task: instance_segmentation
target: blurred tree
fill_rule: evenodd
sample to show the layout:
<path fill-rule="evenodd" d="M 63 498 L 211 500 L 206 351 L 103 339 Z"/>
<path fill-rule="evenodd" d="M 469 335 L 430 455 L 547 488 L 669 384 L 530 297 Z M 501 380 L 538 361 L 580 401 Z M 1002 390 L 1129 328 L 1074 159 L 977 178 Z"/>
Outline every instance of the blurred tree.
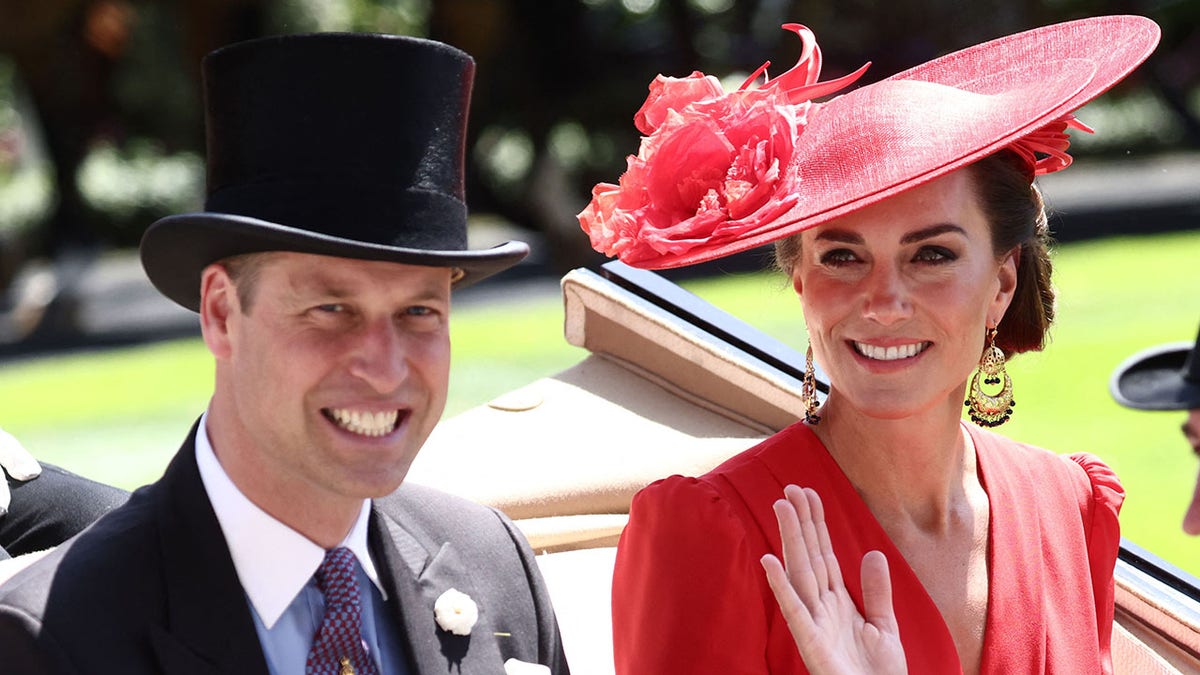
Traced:
<path fill-rule="evenodd" d="M 26 315 L 41 317 L 39 327 L 44 332 L 72 331 L 75 325 L 75 283 L 101 244 L 135 244 L 145 224 L 181 202 L 195 204 L 196 193 L 155 201 L 153 191 L 140 189 L 157 181 L 157 176 L 146 177 L 146 161 L 113 180 L 91 183 L 135 188 L 119 192 L 132 200 L 86 198 L 83 177 L 123 164 L 125 149 L 142 157 L 169 154 L 183 148 L 194 152 L 202 147 L 197 68 L 201 54 L 226 42 L 261 34 L 260 0 L 177 0 L 173 2 L 122 0 L 5 0 L 0 3 L 0 52 L 10 59 L 33 114 L 37 133 L 27 129 L 24 137 L 40 138 L 52 177 L 53 201 L 43 226 L 31 232 L 27 242 L 15 243 L 13 235 L 0 240 L 0 262 L 14 259 L 4 251 L 28 247 L 27 254 L 53 257 L 54 293 L 12 299 L 8 304 Z M 0 291 L 14 270 L 0 267 Z M 97 147 L 108 148 L 108 154 L 93 155 Z M 36 301 L 40 307 L 19 306 Z"/>

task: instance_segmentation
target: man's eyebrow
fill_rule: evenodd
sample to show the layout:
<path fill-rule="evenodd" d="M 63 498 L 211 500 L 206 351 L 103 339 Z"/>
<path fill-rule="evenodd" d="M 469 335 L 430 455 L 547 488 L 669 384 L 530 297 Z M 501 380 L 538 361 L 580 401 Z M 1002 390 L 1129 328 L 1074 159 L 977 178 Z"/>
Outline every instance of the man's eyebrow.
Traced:
<path fill-rule="evenodd" d="M 351 291 L 340 284 L 321 278 L 308 278 L 292 285 L 293 294 L 302 295 L 328 297 L 338 299 L 347 297 L 352 295 Z"/>
<path fill-rule="evenodd" d="M 450 295 L 439 287 L 429 287 L 417 289 L 409 296 L 409 302 L 442 302 L 448 300 Z"/>
<path fill-rule="evenodd" d="M 942 223 L 906 233 L 900 240 L 900 244 L 912 244 L 947 233 L 958 233 L 967 237 L 965 229 L 960 226 L 950 223 Z M 816 236 L 817 240 L 851 244 L 863 244 L 863 238 L 860 234 L 847 230 L 834 228 L 823 231 Z"/>

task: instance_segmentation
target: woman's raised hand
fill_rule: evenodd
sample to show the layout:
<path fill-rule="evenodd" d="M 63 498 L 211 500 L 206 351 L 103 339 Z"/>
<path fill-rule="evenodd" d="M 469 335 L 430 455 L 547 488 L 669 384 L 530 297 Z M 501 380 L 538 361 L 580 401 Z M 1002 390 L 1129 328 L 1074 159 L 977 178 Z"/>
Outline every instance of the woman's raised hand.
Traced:
<path fill-rule="evenodd" d="M 839 565 L 832 549 L 820 499 L 814 490 L 790 485 L 785 488 L 785 498 L 774 503 L 782 540 L 784 563 L 770 553 L 761 559 L 769 582 L 807 668 L 811 674 L 903 674 L 908 671 L 892 604 L 892 590 L 886 557 L 880 551 L 871 551 L 863 557 L 861 573 L 865 617 L 859 613 L 843 582 Z"/>

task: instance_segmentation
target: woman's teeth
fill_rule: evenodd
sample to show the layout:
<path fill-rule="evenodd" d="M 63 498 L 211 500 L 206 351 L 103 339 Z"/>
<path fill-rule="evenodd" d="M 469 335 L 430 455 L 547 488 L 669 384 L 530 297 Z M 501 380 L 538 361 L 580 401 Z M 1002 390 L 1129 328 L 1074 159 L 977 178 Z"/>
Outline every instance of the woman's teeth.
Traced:
<path fill-rule="evenodd" d="M 344 409 L 331 409 L 327 409 L 328 417 L 340 427 L 353 433 L 373 437 L 379 437 L 391 432 L 394 428 L 399 414 L 398 410 L 378 412 L 359 411 Z"/>
<path fill-rule="evenodd" d="M 914 357 L 928 347 L 929 342 L 921 342 L 906 345 L 883 347 L 857 342 L 853 342 L 854 348 L 860 354 L 873 360 L 890 361 Z"/>

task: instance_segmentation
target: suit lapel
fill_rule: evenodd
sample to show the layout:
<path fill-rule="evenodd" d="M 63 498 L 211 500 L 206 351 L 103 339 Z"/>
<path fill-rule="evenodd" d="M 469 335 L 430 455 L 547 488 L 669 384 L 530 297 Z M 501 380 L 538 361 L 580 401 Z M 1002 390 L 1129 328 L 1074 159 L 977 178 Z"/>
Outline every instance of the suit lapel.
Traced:
<path fill-rule="evenodd" d="M 455 548 L 449 542 L 436 542 L 404 528 L 396 520 L 375 508 L 371 522 L 371 545 L 382 561 L 381 570 L 386 570 L 384 583 L 391 596 L 389 603 L 399 626 L 403 626 L 409 659 L 414 673 L 479 673 L 494 672 L 497 664 L 502 662 L 495 639 L 487 625 L 487 607 L 480 607 L 480 619 L 469 636 L 457 636 L 439 628 L 434 617 L 434 603 L 441 594 L 452 587 L 477 600 L 481 598 L 467 569 L 459 559 Z"/>
<path fill-rule="evenodd" d="M 195 427 L 158 484 L 158 514 L 167 615 L 167 624 L 153 633 L 154 648 L 166 673 L 267 673 L 267 668 L 245 595 L 239 581 L 222 532 L 202 484 L 195 458 Z"/>

